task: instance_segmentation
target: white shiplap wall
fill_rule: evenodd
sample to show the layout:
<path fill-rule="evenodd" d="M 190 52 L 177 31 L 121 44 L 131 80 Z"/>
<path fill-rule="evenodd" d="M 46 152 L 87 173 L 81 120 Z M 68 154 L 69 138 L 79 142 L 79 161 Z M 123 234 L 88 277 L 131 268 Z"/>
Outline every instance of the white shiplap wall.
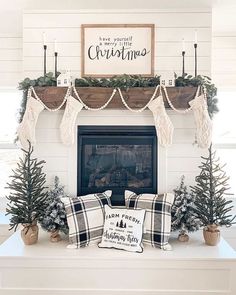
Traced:
<path fill-rule="evenodd" d="M 231 32 L 230 35 L 222 33 L 215 32 L 212 39 L 212 66 L 213 80 L 219 89 L 229 91 L 235 91 L 236 87 L 236 29 L 235 32 Z"/>
<path fill-rule="evenodd" d="M 22 36 L 19 34 L 1 34 L 0 32 L 0 88 L 16 88 L 18 84 L 22 77 Z"/>
<path fill-rule="evenodd" d="M 172 10 L 168 11 L 144 11 L 114 10 L 100 11 L 102 10 L 91 11 L 87 10 L 82 12 L 70 11 L 65 12 L 61 11 L 26 11 L 23 17 L 23 25 L 24 57 L 23 66 L 25 75 L 32 77 L 37 77 L 43 72 L 42 53 L 42 33 L 46 32 L 47 37 L 49 54 L 48 63 L 48 69 L 53 71 L 53 40 L 57 38 L 59 50 L 59 70 L 70 69 L 76 77 L 80 75 L 80 28 L 81 24 L 92 23 L 154 23 L 156 26 L 155 65 L 156 73 L 160 74 L 166 71 L 174 71 L 181 74 L 181 39 L 185 37 L 186 43 L 186 71 L 193 74 L 193 46 L 194 30 L 198 28 L 199 44 L 199 71 L 203 74 L 209 75 L 211 66 L 210 62 L 211 50 L 211 12 L 205 11 L 176 11 Z"/>
<path fill-rule="evenodd" d="M 23 16 L 23 64 L 24 76 L 37 77 L 42 74 L 43 69 L 42 58 L 42 33 L 46 32 L 49 52 L 48 65 L 48 70 L 53 70 L 53 39 L 58 39 L 59 55 L 59 70 L 70 69 L 76 77 L 80 77 L 80 25 L 88 23 L 155 23 L 156 29 L 155 60 L 156 74 L 172 71 L 181 74 L 181 40 L 184 36 L 186 43 L 186 69 L 187 73 L 193 73 L 193 44 L 194 30 L 198 29 L 199 49 L 199 62 L 198 67 L 201 74 L 210 75 L 211 63 L 211 12 L 204 10 L 155 10 L 149 11 L 145 10 L 131 11 L 116 10 L 96 11 L 87 10 L 85 11 L 26 11 Z M 173 145 L 166 150 L 159 148 L 159 191 L 171 190 L 177 185 L 182 174 L 186 174 L 186 183 L 191 184 L 198 171 L 198 166 L 200 162 L 200 155 L 204 152 L 193 145 L 195 129 L 192 114 L 183 116 L 168 111 L 175 128 Z M 44 158 L 47 162 L 45 167 L 49 182 L 54 175 L 58 175 L 66 186 L 69 193 L 76 193 L 76 144 L 71 147 L 65 147 L 60 143 L 59 132 L 59 127 L 63 112 L 53 113 L 44 112 L 39 118 L 36 133 L 38 143 L 35 150 L 36 156 Z M 141 114 L 134 114 L 126 111 L 105 110 L 98 112 L 83 111 L 78 115 L 77 124 L 84 125 L 102 125 L 106 124 L 113 125 L 153 125 L 152 114 L 148 111 Z"/>
<path fill-rule="evenodd" d="M 212 17 L 213 30 L 212 41 L 212 77 L 214 82 L 221 91 L 236 91 L 236 23 L 235 19 L 236 7 L 236 2 L 233 3 L 223 6 L 214 7 Z"/>

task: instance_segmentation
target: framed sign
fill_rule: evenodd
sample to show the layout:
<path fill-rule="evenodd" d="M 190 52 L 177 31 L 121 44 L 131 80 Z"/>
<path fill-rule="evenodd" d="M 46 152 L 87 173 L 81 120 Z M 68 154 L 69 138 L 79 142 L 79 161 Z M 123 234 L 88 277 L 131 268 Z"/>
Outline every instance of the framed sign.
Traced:
<path fill-rule="evenodd" d="M 81 77 L 110 77 L 116 75 L 129 74 L 131 75 L 154 76 L 154 35 L 155 29 L 154 24 L 82 24 L 81 29 Z"/>

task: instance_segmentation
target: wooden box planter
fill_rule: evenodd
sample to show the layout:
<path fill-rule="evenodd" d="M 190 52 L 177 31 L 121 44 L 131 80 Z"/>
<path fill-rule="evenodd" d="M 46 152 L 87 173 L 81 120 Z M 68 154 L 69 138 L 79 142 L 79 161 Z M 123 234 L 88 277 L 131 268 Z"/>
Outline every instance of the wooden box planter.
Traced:
<path fill-rule="evenodd" d="M 102 106 L 109 99 L 111 95 L 113 90 L 112 88 L 96 87 L 76 87 L 77 91 L 84 103 L 93 108 L 98 108 Z M 123 96 L 127 103 L 131 108 L 141 108 L 146 105 L 152 96 L 154 92 L 155 88 L 151 87 L 147 88 L 136 87 L 127 89 L 122 91 Z M 185 109 L 189 107 L 188 102 L 194 98 L 197 88 L 195 87 L 167 87 L 167 91 L 170 99 L 172 103 L 176 108 L 181 109 Z M 66 93 L 67 88 L 61 87 L 35 87 L 35 91 L 40 98 L 48 107 L 53 108 L 58 107 L 61 103 Z M 118 90 L 110 103 L 107 107 L 109 109 L 124 109 L 125 107 L 122 102 L 119 95 Z M 165 105 L 168 109 L 169 107 L 163 91 Z M 159 90 L 157 94 L 159 94 Z M 76 97 L 75 95 L 72 96 Z"/>

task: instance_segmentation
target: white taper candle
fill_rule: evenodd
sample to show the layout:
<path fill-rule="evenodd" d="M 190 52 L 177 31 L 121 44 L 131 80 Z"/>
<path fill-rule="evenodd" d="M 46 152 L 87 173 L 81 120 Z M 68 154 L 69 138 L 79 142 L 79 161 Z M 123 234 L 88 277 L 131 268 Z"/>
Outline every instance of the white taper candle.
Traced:
<path fill-rule="evenodd" d="M 182 42 L 182 51 L 185 52 L 185 39 L 183 37 Z"/>
<path fill-rule="evenodd" d="M 43 45 L 46 45 L 46 35 L 44 31 L 43 33 L 43 37 L 42 35 L 43 39 Z"/>
<path fill-rule="evenodd" d="M 198 38 L 198 33 L 196 29 L 195 31 L 195 35 L 194 44 L 197 44 Z"/>
<path fill-rule="evenodd" d="M 57 41 L 58 40 L 54 39 L 54 52 L 56 52 L 57 54 L 58 50 L 57 45 Z"/>

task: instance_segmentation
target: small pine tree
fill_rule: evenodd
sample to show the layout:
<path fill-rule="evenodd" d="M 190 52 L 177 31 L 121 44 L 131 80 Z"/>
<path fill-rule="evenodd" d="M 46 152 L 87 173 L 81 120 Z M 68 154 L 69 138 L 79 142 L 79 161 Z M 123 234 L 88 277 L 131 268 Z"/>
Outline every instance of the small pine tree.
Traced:
<path fill-rule="evenodd" d="M 225 165 L 220 165 L 219 158 L 216 158 L 216 152 L 212 150 L 212 144 L 208 150 L 208 157 L 200 157 L 204 160 L 199 167 L 201 170 L 200 174 L 196 178 L 196 185 L 192 187 L 192 191 L 196 196 L 195 208 L 194 210 L 196 217 L 201 220 L 201 225 L 205 227 L 211 225 L 224 226 L 222 225 L 228 226 L 232 225 L 234 220 L 236 216 L 232 217 L 233 216 L 229 213 L 234 206 L 230 205 L 233 201 L 225 199 L 225 195 L 229 195 L 227 192 L 230 188 L 228 184 L 229 176 L 228 178 L 223 170 Z"/>
<path fill-rule="evenodd" d="M 180 234 L 180 235 L 184 235 L 190 232 L 198 231 L 200 224 L 199 220 L 195 217 L 193 213 L 194 201 L 194 196 L 191 192 L 190 194 L 187 190 L 187 186 L 184 183 L 185 177 L 183 176 L 182 175 L 180 185 L 174 191 L 175 197 L 174 202 L 172 208 L 171 217 L 172 215 L 172 228 L 171 226 L 172 231 L 176 231 L 179 230 Z"/>
<path fill-rule="evenodd" d="M 60 185 L 59 182 L 59 178 L 55 175 L 54 181 L 54 185 L 52 189 L 48 191 L 48 196 L 46 202 L 46 208 L 44 212 L 44 215 L 40 217 L 39 222 L 42 228 L 46 231 L 51 232 L 59 230 L 60 231 L 66 234 L 68 234 L 69 229 L 68 227 L 66 214 L 64 205 L 61 200 L 62 197 L 66 197 L 66 196 L 64 192 L 64 186 Z"/>
<path fill-rule="evenodd" d="M 7 183 L 7 188 L 10 189 L 10 194 L 6 198 L 10 201 L 7 205 L 6 211 L 6 215 L 10 214 L 10 230 L 15 229 L 16 230 L 19 224 L 32 224 L 42 216 L 45 208 L 45 202 L 47 195 L 45 184 L 46 180 L 46 175 L 42 172 L 44 161 L 39 161 L 35 158 L 32 158 L 33 148 L 29 141 L 29 146 L 28 150 L 21 149 L 24 153 L 23 158 L 20 158 L 16 169 L 12 171 L 13 175 L 9 177 L 12 179 L 11 183 Z"/>

